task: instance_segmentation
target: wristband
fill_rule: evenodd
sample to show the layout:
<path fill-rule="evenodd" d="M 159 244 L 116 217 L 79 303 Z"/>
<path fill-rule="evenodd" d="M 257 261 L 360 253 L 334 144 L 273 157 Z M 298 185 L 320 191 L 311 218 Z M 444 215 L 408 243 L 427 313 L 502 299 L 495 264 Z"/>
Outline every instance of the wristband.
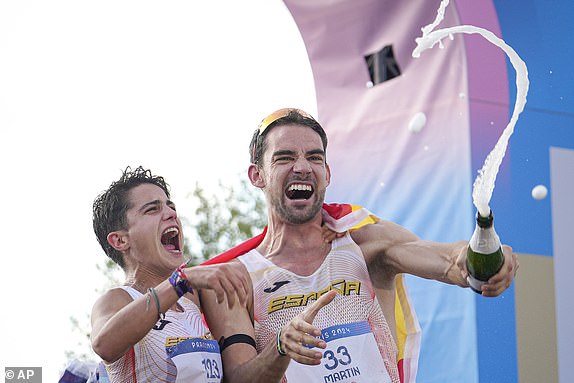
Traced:
<path fill-rule="evenodd" d="M 282 330 L 281 328 L 277 334 L 277 339 L 276 346 L 278 353 L 282 356 L 286 356 L 287 354 L 282 348 L 280 338 Z"/>
<path fill-rule="evenodd" d="M 186 276 L 181 267 L 178 267 L 172 274 L 169 279 L 169 281 L 175 290 L 179 298 L 185 294 L 193 291 L 192 287 L 188 280 L 187 280 Z"/>
<path fill-rule="evenodd" d="M 157 308 L 157 312 L 159 319 L 164 319 L 165 317 L 165 313 L 161 312 L 159 299 L 155 290 L 152 286 L 148 290 L 148 294 L 146 304 L 146 311 L 149 309 L 150 297 L 152 294 L 155 299 L 156 304 Z"/>

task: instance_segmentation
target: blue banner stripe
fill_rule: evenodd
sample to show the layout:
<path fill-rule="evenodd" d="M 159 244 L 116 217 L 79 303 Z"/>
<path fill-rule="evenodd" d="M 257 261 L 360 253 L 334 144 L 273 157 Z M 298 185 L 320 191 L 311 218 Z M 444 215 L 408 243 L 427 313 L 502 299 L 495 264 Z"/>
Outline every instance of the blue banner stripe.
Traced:
<path fill-rule="evenodd" d="M 323 329 L 320 337 L 326 342 L 334 341 L 335 340 L 364 334 L 371 333 L 371 327 L 367 321 L 361 321 L 363 322 L 358 322 L 347 324 L 333 326 Z"/>
<path fill-rule="evenodd" d="M 183 354 L 197 352 L 204 352 L 215 353 L 219 354 L 219 346 L 215 340 L 195 339 L 188 339 L 182 341 L 175 345 L 166 348 L 167 353 L 170 358 Z"/>

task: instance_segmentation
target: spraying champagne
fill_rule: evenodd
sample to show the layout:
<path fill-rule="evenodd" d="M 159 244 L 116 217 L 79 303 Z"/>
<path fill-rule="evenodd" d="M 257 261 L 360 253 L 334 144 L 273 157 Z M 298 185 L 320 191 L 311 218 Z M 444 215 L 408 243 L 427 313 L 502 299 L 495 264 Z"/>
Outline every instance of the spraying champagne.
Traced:
<path fill-rule="evenodd" d="M 494 229 L 492 210 L 489 215 L 485 217 L 477 213 L 475 230 L 470 240 L 467 252 L 467 267 L 469 274 L 467 279 L 472 290 L 481 294 L 481 287 L 493 276 L 500 270 L 504 262 L 504 257 L 501 246 L 500 240 Z"/>
<path fill-rule="evenodd" d="M 492 225 L 493 219 L 489 205 L 499 167 L 505 154 L 509 140 L 519 116 L 524 109 L 529 86 L 528 71 L 526 65 L 513 48 L 493 33 L 485 29 L 470 25 L 463 25 L 439 29 L 435 29 L 444 18 L 446 8 L 451 0 L 441 0 L 435 21 L 421 29 L 423 35 L 415 40 L 417 45 L 412 53 L 412 57 L 418 58 L 423 51 L 430 49 L 438 43 L 439 47 L 443 47 L 442 40 L 448 36 L 452 39 L 454 34 L 479 34 L 487 40 L 504 51 L 516 71 L 516 85 L 517 89 L 515 105 L 511 118 L 492 151 L 488 155 L 473 185 L 473 202 L 478 211 L 476 228 L 469 244 L 467 260 L 467 266 L 469 273 L 468 281 L 474 291 L 480 293 L 481 286 L 502 267 L 504 260 L 499 239 Z"/>

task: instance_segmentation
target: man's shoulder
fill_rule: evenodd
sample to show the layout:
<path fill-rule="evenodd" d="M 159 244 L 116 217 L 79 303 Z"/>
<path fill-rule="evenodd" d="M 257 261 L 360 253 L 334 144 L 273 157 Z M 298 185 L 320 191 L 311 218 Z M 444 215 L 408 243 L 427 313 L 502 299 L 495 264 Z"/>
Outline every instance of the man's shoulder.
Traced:
<path fill-rule="evenodd" d="M 362 242 L 377 238 L 384 233 L 385 229 L 385 225 L 386 221 L 380 220 L 371 224 L 365 225 L 349 230 L 349 232 L 354 241 L 359 244 Z"/>

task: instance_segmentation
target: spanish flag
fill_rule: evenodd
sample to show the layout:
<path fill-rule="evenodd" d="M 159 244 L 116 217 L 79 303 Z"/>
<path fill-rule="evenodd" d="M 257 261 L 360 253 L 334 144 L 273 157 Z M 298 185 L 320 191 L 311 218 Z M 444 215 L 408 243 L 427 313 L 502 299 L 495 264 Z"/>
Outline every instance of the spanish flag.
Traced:
<path fill-rule="evenodd" d="M 398 354 L 398 367 L 401 383 L 415 383 L 416 377 L 421 337 L 421 330 L 416 315 L 409 298 L 403 274 L 396 276 L 396 303 L 395 308 Z M 364 208 L 356 205 L 346 204 L 323 204 L 322 216 L 324 224 L 332 230 L 338 232 L 350 231 L 355 230 L 365 225 L 377 223 L 380 219 Z M 205 265 L 227 262 L 257 247 L 262 242 L 267 230 L 267 226 L 262 233 L 215 257 L 203 263 Z"/>

